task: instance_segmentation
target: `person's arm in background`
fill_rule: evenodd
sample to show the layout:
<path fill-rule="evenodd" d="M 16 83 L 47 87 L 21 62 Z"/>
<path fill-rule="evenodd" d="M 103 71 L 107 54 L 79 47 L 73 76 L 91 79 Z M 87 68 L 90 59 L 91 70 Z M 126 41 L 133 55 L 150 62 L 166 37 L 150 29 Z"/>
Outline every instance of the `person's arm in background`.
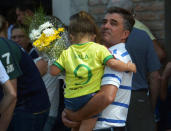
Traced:
<path fill-rule="evenodd" d="M 150 84 L 150 97 L 152 105 L 153 111 L 155 110 L 156 105 L 159 94 L 160 88 L 160 75 L 159 71 L 153 71 L 155 72 L 151 72 L 149 76 L 150 82 L 149 80 Z"/>
<path fill-rule="evenodd" d="M 12 102 L 14 103 L 11 103 L 9 107 L 6 111 L 1 114 L 0 121 L 0 131 L 6 131 L 8 127 L 13 115 L 13 111 L 14 111 L 17 99 L 16 99 Z M 17 91 L 17 79 L 12 79 L 14 80 L 10 80 L 15 91 L 16 93 Z"/>
<path fill-rule="evenodd" d="M 165 100 L 167 95 L 168 82 L 169 78 L 171 75 L 171 62 L 169 62 L 166 66 L 162 74 L 161 79 L 161 85 L 160 96 L 161 100 Z"/>
<path fill-rule="evenodd" d="M 66 126 L 73 127 L 71 126 L 77 123 L 74 123 L 70 122 L 73 121 L 80 121 L 91 117 L 99 113 L 104 109 L 110 104 L 114 101 L 118 88 L 116 86 L 112 85 L 104 85 L 106 86 L 102 86 L 101 90 L 94 96 L 93 97 L 85 106 L 76 112 L 73 112 L 68 110 L 64 110 L 63 116 L 62 117 L 63 121 Z M 72 121 L 67 121 L 70 120 Z"/>
<path fill-rule="evenodd" d="M 156 50 L 156 48 L 157 46 L 157 50 L 162 48 L 158 48 L 159 47 L 158 43 L 153 44 L 156 39 L 150 31 L 145 30 L 149 37 L 147 42 L 148 42 L 147 55 L 147 67 L 149 74 L 149 83 L 150 97 L 153 110 L 154 111 L 156 107 L 157 100 L 159 96 L 160 86 L 160 75 L 159 71 L 161 67 L 160 61 L 162 60 L 158 59 L 162 56 L 159 56 L 159 51 Z M 156 46 L 154 46 L 155 44 Z"/>
<path fill-rule="evenodd" d="M 0 60 L 0 82 L 2 86 L 1 85 L 4 94 L 3 97 L 0 102 L 0 114 L 1 114 L 5 111 L 7 110 L 11 103 L 13 103 L 16 99 L 16 91 L 12 85 L 12 84 L 9 79 L 9 76 L 8 76 L 4 67 L 1 62 Z"/>
<path fill-rule="evenodd" d="M 160 60 L 161 61 L 165 59 L 166 57 L 166 53 L 162 47 L 160 46 L 159 42 L 155 39 L 154 38 L 153 42 L 155 50 Z"/>
<path fill-rule="evenodd" d="M 153 45 L 158 57 L 160 61 L 164 61 L 162 60 L 166 58 L 166 53 L 162 47 L 161 46 L 161 45 L 157 40 L 150 30 L 145 24 L 140 21 L 136 19 L 135 18 L 135 22 L 134 27 L 139 29 L 145 31 L 153 42 Z"/>
<path fill-rule="evenodd" d="M 13 87 L 10 81 L 11 80 L 8 80 L 3 84 L 2 85 L 3 88 L 4 94 L 3 98 L 0 103 L 0 114 L 1 114 L 9 108 L 10 104 L 16 101 L 16 91 Z"/>
<path fill-rule="evenodd" d="M 42 58 L 41 57 L 37 57 L 39 58 L 34 59 L 34 61 L 41 75 L 42 76 L 46 74 L 48 70 L 48 62 Z"/>

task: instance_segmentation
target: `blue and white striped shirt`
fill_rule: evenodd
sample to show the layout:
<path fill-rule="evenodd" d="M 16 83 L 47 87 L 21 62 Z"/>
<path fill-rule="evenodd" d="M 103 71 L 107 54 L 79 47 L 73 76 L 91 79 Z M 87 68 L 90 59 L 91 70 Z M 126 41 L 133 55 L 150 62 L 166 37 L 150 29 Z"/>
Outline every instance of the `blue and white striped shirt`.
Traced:
<path fill-rule="evenodd" d="M 102 86 L 104 85 L 111 84 L 117 87 L 118 89 L 114 102 L 105 108 L 101 113 L 96 124 L 95 129 L 99 129 L 113 127 L 121 127 L 125 126 L 128 110 L 131 95 L 131 91 L 132 77 L 133 73 L 131 72 L 120 72 L 113 70 L 110 68 L 106 66 L 105 68 L 104 75 L 102 79 Z M 125 50 L 125 45 L 124 43 L 120 43 L 120 44 L 115 45 L 108 49 L 112 52 L 111 53 L 115 56 L 115 58 L 126 63 L 129 61 L 131 61 L 131 59 L 126 49 Z"/>

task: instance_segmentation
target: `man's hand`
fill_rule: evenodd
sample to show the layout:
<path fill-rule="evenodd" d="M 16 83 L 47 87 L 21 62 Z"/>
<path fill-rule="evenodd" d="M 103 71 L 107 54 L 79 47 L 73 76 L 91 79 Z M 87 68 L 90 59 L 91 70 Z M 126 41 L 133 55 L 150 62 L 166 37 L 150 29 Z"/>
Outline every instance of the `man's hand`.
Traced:
<path fill-rule="evenodd" d="M 68 119 L 66 112 L 66 108 L 62 113 L 62 120 L 65 126 L 72 128 L 73 127 L 78 127 L 80 124 L 80 122 L 70 121 L 72 120 Z M 68 110 L 67 111 L 68 113 Z"/>
<path fill-rule="evenodd" d="M 81 121 L 83 119 L 80 119 L 81 114 L 79 114 L 76 112 L 74 112 L 70 110 L 64 109 L 65 112 L 68 119 L 72 121 Z"/>

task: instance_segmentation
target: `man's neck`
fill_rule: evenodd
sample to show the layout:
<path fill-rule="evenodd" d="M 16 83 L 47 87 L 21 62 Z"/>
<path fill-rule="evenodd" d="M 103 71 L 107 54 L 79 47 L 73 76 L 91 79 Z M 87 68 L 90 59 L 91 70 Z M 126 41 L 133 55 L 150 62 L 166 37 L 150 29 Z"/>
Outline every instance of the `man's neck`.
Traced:
<path fill-rule="evenodd" d="M 104 44 L 108 47 L 106 48 L 109 48 L 113 46 L 121 43 L 125 43 L 126 41 L 125 40 L 121 40 L 120 42 L 108 44 Z"/>

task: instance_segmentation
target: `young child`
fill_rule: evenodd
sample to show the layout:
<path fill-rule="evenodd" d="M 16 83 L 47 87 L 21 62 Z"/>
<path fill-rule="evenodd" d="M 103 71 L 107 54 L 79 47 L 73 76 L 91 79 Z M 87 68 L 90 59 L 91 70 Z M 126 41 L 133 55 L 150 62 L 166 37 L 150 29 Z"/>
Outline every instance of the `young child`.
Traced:
<path fill-rule="evenodd" d="M 76 111 L 82 107 L 93 97 L 93 94 L 100 90 L 101 79 L 103 75 L 104 71 L 104 64 L 118 71 L 129 71 L 136 72 L 136 68 L 135 65 L 129 62 L 127 64 L 113 58 L 113 57 L 106 47 L 94 42 L 98 40 L 99 36 L 98 29 L 92 16 L 85 12 L 82 11 L 72 16 L 71 16 L 70 20 L 69 31 L 72 44 L 67 50 L 64 50 L 60 56 L 51 67 L 50 71 L 52 75 L 57 75 L 60 71 L 65 71 L 66 74 L 65 79 L 66 84 L 65 95 L 64 94 L 65 100 L 65 108 L 74 111 Z M 81 121 L 80 127 L 71 129 L 75 131 L 77 130 L 82 131 L 91 131 L 94 127 L 97 117 L 94 117 L 87 120 Z"/>

